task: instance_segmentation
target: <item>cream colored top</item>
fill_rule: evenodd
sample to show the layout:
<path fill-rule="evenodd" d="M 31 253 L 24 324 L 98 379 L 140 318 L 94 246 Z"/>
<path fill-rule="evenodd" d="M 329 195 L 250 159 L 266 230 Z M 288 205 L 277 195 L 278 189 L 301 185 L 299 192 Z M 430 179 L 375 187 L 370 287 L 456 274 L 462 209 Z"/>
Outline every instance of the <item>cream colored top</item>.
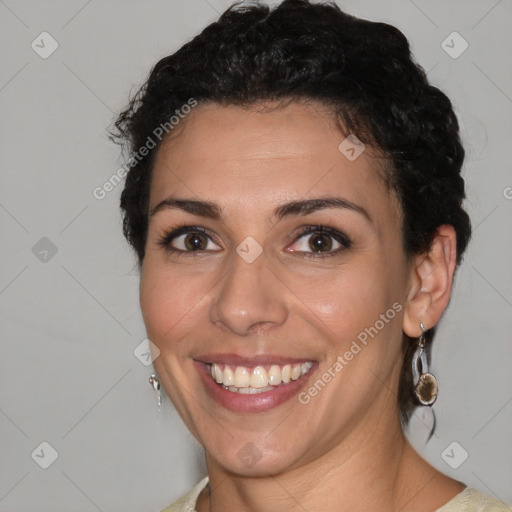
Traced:
<path fill-rule="evenodd" d="M 504 503 L 481 493 L 473 488 L 466 487 L 462 492 L 457 495 L 435 512 L 512 512 L 512 508 Z M 208 477 L 204 477 L 194 488 L 181 498 L 161 511 L 162 512 L 195 512 L 195 506 L 199 495 L 208 483 Z"/>

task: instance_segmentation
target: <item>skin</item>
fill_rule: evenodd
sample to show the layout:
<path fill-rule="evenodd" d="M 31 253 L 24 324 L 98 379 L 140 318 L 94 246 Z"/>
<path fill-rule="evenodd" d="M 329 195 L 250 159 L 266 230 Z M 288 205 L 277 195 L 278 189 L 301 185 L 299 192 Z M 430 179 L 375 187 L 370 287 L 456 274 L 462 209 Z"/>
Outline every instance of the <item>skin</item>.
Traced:
<path fill-rule="evenodd" d="M 200 496 L 196 510 L 284 511 L 302 509 L 312 511 L 397 510 L 434 511 L 462 490 L 463 485 L 441 474 L 418 456 L 403 435 L 398 418 L 397 390 L 401 363 L 401 334 L 418 337 L 422 321 L 427 329 L 437 323 L 449 301 L 456 259 L 455 233 L 451 226 L 440 226 L 429 253 L 409 257 L 404 253 L 401 235 L 401 211 L 394 194 L 387 189 L 381 176 L 383 161 L 369 146 L 355 161 L 349 161 L 337 148 L 344 138 L 324 108 L 314 103 L 293 102 L 282 108 L 267 110 L 210 104 L 198 106 L 159 148 L 150 193 L 150 211 L 167 197 L 215 202 L 222 211 L 221 219 L 208 218 L 175 208 L 163 208 L 150 217 L 146 250 L 141 272 L 140 301 L 148 336 L 161 351 L 154 363 L 161 383 L 192 434 L 205 449 L 210 485 Z M 295 398 L 265 412 L 244 414 L 224 409 L 207 394 L 192 361 L 204 353 L 271 354 L 319 362 L 310 385 L 323 375 L 366 327 L 370 327 L 397 302 L 402 308 L 306 406 Z M 213 235 L 203 251 L 172 254 L 157 242 L 172 228 L 182 225 L 201 226 Z M 350 237 L 352 245 L 332 255 L 321 258 L 307 244 L 315 235 L 300 237 L 300 227 L 321 224 L 338 230 Z M 330 196 L 342 197 L 364 209 L 370 217 L 348 208 L 327 208 L 305 214 L 276 218 L 272 212 L 285 202 Z M 254 262 L 248 263 L 235 252 L 238 245 L 250 235 L 264 250 Z M 258 461 L 249 467 L 237 454 L 249 442 Z M 183 237 L 171 243 L 182 249 Z"/>

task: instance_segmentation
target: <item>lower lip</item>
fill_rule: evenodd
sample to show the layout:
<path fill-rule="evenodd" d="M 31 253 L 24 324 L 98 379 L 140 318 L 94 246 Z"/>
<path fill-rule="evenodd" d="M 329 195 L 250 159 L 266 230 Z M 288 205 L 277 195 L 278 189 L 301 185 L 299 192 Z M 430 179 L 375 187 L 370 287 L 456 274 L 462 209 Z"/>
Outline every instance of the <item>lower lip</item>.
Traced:
<path fill-rule="evenodd" d="M 239 412 L 263 412 L 274 408 L 282 404 L 298 394 L 305 385 L 316 368 L 317 363 L 314 363 L 309 372 L 298 379 L 287 384 L 282 384 L 272 390 L 256 394 L 242 394 L 226 390 L 212 379 L 210 372 L 209 365 L 198 361 L 194 361 L 195 368 L 196 367 L 209 395 L 219 404 L 229 410 Z"/>

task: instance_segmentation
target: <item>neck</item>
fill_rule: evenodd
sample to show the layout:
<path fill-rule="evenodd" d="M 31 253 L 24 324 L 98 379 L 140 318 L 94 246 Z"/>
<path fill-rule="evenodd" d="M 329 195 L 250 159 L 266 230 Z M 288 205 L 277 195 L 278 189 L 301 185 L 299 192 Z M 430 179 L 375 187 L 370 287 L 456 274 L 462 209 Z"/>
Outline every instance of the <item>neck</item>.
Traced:
<path fill-rule="evenodd" d="M 350 512 L 372 509 L 390 511 L 397 511 L 404 508 L 420 512 L 434 511 L 462 490 L 463 486 L 440 473 L 419 457 L 403 435 L 397 416 L 364 422 L 374 428 L 353 429 L 350 435 L 317 458 L 281 474 L 253 477 L 242 477 L 231 473 L 206 456 L 210 483 L 208 490 L 201 495 L 197 505 L 198 512 L 215 512 L 225 510 L 250 510 L 256 512 L 285 512 L 299 509 Z"/>

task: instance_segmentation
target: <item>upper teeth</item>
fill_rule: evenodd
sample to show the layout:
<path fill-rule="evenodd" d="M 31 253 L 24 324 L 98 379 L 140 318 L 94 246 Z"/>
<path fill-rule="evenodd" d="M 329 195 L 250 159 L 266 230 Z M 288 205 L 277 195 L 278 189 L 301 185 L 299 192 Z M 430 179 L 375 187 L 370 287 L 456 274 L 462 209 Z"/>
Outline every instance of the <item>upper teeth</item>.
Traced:
<path fill-rule="evenodd" d="M 224 365 L 223 369 L 219 364 L 211 363 L 211 376 L 218 384 L 222 384 L 226 387 L 262 389 L 271 386 L 277 386 L 283 383 L 288 383 L 292 380 L 296 380 L 301 376 L 307 373 L 313 365 L 312 361 L 293 365 L 289 364 L 282 366 L 276 364 L 270 366 L 267 371 L 264 366 L 258 366 L 252 369 L 242 366 L 237 366 L 233 369 L 228 365 Z"/>

